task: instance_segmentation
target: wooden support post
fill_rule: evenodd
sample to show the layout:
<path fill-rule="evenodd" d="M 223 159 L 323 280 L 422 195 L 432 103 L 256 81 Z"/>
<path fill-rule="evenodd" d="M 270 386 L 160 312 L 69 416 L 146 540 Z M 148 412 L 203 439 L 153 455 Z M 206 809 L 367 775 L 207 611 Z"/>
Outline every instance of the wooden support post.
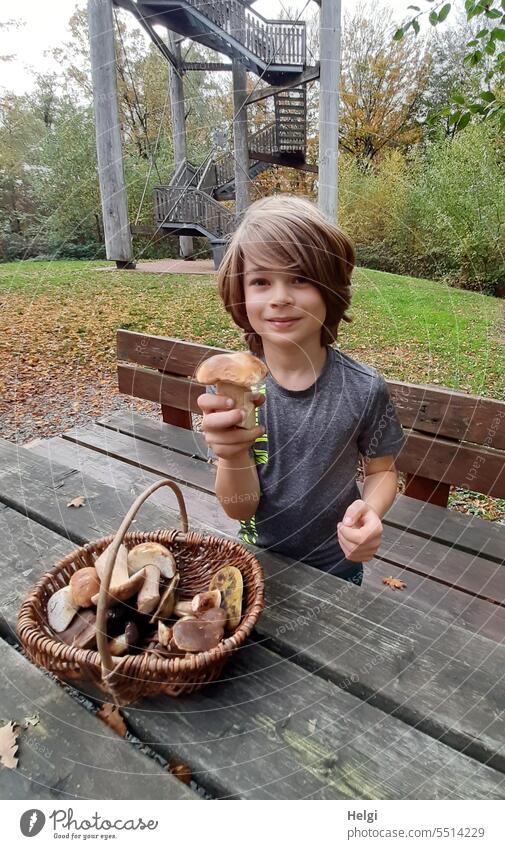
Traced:
<path fill-rule="evenodd" d="M 174 157 L 174 169 L 178 167 L 182 161 L 187 158 L 185 123 L 185 111 L 183 82 L 181 77 L 172 66 L 169 66 L 169 79 Z M 189 236 L 179 236 L 180 256 L 184 259 L 193 259 L 193 238 Z M 174 33 L 167 29 L 167 46 L 175 56 L 180 69 L 182 63 L 180 43 L 176 42 Z"/>
<path fill-rule="evenodd" d="M 336 222 L 338 205 L 338 133 L 341 45 L 341 0 L 321 0 L 320 23 L 320 109 L 319 132 L 319 176 L 318 205 L 330 222 Z"/>
<path fill-rule="evenodd" d="M 112 0 L 88 0 L 88 12 L 90 51 L 94 106 L 97 158 L 104 232 L 107 258 L 116 261 L 118 267 L 134 268 L 132 242 L 128 216 L 128 206 L 123 167 L 120 125 L 119 121 L 112 5 Z"/>
<path fill-rule="evenodd" d="M 236 211 L 237 215 L 243 214 L 249 205 L 250 201 L 249 191 L 250 187 L 247 115 L 245 101 L 247 97 L 247 74 L 245 66 L 236 59 L 232 59 L 233 69 L 232 73 L 233 79 L 233 107 L 234 117 L 233 122 L 234 154 Z"/>

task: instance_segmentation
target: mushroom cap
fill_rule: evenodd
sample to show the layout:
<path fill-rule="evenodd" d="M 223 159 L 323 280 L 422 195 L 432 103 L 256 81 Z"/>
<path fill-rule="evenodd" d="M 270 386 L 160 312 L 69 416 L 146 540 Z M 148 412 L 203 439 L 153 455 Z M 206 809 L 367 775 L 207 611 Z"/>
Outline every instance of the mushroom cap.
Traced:
<path fill-rule="evenodd" d="M 172 553 L 164 546 L 159 543 L 153 542 L 146 542 L 138 545 L 131 549 L 128 553 L 128 568 L 130 575 L 135 573 L 140 570 L 149 565 L 154 565 L 158 567 L 162 576 L 169 579 L 174 577 L 176 569 L 176 562 Z"/>
<path fill-rule="evenodd" d="M 77 606 L 86 608 L 92 606 L 92 597 L 100 590 L 100 580 L 94 566 L 92 567 L 84 567 L 73 574 L 70 579 L 69 586 L 71 587 L 73 600 Z"/>
<path fill-rule="evenodd" d="M 190 652 L 200 652 L 207 651 L 218 645 L 223 635 L 223 628 L 219 623 L 215 622 L 196 619 L 192 620 L 179 620 L 173 627 L 173 641 L 179 650 Z"/>
<path fill-rule="evenodd" d="M 201 384 L 214 384 L 218 381 L 232 383 L 249 388 L 267 376 L 268 370 L 265 364 L 258 358 L 248 352 L 238 352 L 227 354 L 217 354 L 206 359 L 198 368 L 195 374 L 195 379 Z"/>

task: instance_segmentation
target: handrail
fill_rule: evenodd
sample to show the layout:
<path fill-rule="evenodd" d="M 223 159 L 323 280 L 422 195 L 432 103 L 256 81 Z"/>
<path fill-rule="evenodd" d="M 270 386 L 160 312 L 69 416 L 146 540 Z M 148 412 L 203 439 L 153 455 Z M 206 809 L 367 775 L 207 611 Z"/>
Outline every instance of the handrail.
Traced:
<path fill-rule="evenodd" d="M 187 4 L 234 38 L 256 56 L 266 62 L 277 64 L 285 64 L 306 65 L 306 21 L 293 21 L 266 19 L 260 13 L 237 0 L 185 0 Z"/>
<path fill-rule="evenodd" d="M 161 227 L 164 223 L 177 222 L 199 225 L 205 228 L 207 232 L 218 238 L 222 238 L 232 233 L 235 227 L 236 216 L 206 193 L 194 188 L 171 186 L 154 186 L 157 224 Z"/>

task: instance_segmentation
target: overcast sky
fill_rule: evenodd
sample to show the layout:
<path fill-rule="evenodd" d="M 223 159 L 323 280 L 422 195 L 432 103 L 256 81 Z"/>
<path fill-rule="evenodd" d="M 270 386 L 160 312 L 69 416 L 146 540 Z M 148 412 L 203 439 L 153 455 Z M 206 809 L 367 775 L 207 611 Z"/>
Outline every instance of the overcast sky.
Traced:
<path fill-rule="evenodd" d="M 17 4 L 4 2 L 0 20 L 4 21 L 10 19 L 22 20 L 25 24 L 18 29 L 0 30 L 0 55 L 15 55 L 15 62 L 0 62 L 0 86 L 21 94 L 31 87 L 30 69 L 45 71 L 54 66 L 49 57 L 43 54 L 65 41 L 68 36 L 67 24 L 77 4 L 76 0 L 51 0 L 47 3 L 42 0 L 24 0 L 17 11 Z M 301 12 L 307 0 L 258 0 L 253 6 L 266 17 L 275 18 L 282 9 L 287 6 Z M 381 4 L 391 8 L 400 23 L 407 14 L 406 8 L 413 0 L 381 0 Z M 318 9 L 314 2 L 310 1 L 305 14 L 311 15 Z M 351 8 L 357 0 L 342 0 L 343 10 Z"/>

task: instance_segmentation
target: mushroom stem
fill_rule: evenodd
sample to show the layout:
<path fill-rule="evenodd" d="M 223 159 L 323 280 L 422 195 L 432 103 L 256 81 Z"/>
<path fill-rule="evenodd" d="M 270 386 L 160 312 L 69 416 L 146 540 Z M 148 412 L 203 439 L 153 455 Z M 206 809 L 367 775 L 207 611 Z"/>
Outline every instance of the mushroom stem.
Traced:
<path fill-rule="evenodd" d="M 235 403 L 235 408 L 242 408 L 246 415 L 245 423 L 236 425 L 245 429 L 251 429 L 255 427 L 255 406 L 251 397 L 253 393 L 249 387 L 226 381 L 222 381 L 216 380 L 216 387 L 217 394 L 221 394 L 233 399 Z"/>
<path fill-rule="evenodd" d="M 153 564 L 149 564 L 145 566 L 145 579 L 138 595 L 137 602 L 137 609 L 140 613 L 147 614 L 151 613 L 157 606 L 160 600 L 159 584 L 160 582 L 160 570 L 158 566 Z"/>

